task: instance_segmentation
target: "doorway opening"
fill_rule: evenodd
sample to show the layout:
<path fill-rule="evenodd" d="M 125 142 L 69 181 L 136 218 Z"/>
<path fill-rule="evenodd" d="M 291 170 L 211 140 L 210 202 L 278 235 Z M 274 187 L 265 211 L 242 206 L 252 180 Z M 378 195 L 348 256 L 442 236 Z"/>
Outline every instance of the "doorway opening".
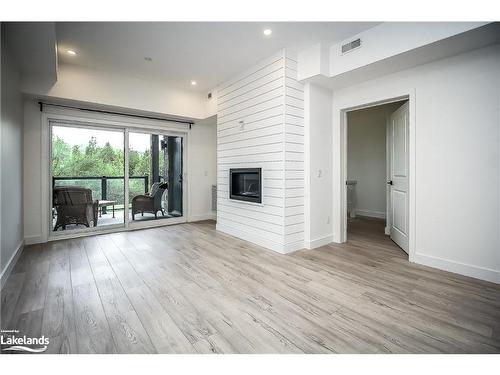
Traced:
<path fill-rule="evenodd" d="M 346 111 L 346 168 L 345 172 L 346 182 L 346 193 L 347 239 L 357 238 L 386 241 L 385 236 L 389 236 L 403 251 L 409 253 L 409 101 L 403 100 L 352 110 Z"/>

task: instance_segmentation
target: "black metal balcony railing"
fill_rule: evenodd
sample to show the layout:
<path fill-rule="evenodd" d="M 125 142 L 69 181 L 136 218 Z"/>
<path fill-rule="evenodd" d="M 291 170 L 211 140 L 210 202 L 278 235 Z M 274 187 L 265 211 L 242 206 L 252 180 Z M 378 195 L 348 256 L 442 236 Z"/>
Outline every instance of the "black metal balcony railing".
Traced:
<path fill-rule="evenodd" d="M 71 176 L 57 177 L 53 176 L 52 179 L 52 187 L 54 188 L 58 181 L 99 181 L 100 179 L 101 199 L 99 200 L 108 200 L 108 181 L 119 180 L 124 180 L 124 176 Z M 144 180 L 144 193 L 147 193 L 149 190 L 149 176 L 129 176 L 129 180 Z M 106 213 L 106 207 L 102 207 L 103 213 Z M 160 180 L 163 178 L 160 176 Z"/>
<path fill-rule="evenodd" d="M 107 196 L 107 180 L 124 180 L 124 176 L 94 176 L 86 177 L 88 176 L 83 177 L 73 176 L 66 176 L 64 177 L 52 177 L 52 184 L 53 188 L 54 188 L 58 180 L 62 181 L 67 180 L 101 180 L 101 190 L 102 200 L 106 200 Z M 149 188 L 149 176 L 129 176 L 129 180 L 136 179 L 144 179 L 144 189 L 145 187 L 144 193 L 147 193 Z"/>

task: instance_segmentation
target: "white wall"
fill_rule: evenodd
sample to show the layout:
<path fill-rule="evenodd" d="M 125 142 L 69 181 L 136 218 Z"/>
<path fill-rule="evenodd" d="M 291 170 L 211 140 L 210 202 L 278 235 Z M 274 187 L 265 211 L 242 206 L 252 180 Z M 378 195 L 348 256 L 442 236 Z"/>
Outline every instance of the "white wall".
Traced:
<path fill-rule="evenodd" d="M 118 74 L 95 70 L 77 66 L 67 65 L 60 65 L 58 71 L 57 81 L 54 85 L 50 79 L 47 83 L 41 76 L 24 76 L 22 86 L 23 93 L 39 97 L 60 98 L 77 101 L 87 102 L 91 104 L 106 105 L 135 110 L 201 119 L 208 117 L 206 95 L 194 91 L 171 88 L 164 84 L 150 82 Z"/>
<path fill-rule="evenodd" d="M 415 171 L 415 212 L 413 220 L 414 253 L 410 252 L 411 261 L 500 283 L 500 148 L 499 144 L 500 128 L 500 46 L 496 45 L 424 65 L 334 92 L 333 106 L 334 140 L 340 138 L 341 109 L 399 95 L 405 93 L 414 95 L 414 114 L 410 113 L 414 126 L 414 150 L 410 149 L 413 154 Z M 334 193 L 335 235 L 340 229 L 338 218 L 341 213 L 338 207 L 340 196 L 335 182 L 331 189 Z M 334 181 L 338 181 L 339 172 L 338 153 L 334 153 Z"/>
<path fill-rule="evenodd" d="M 305 157 L 305 247 L 311 249 L 332 242 L 332 226 L 331 222 L 332 212 L 332 159 L 331 155 L 332 145 L 332 91 L 313 84 L 307 83 L 304 90 L 305 103 L 305 145 L 306 149 Z"/>
<path fill-rule="evenodd" d="M 359 215 L 381 218 L 385 218 L 386 214 L 386 123 L 388 116 L 401 104 L 389 104 L 361 110 L 353 111 L 347 114 L 347 127 L 348 131 L 347 138 L 347 179 L 357 181 L 354 190 L 354 210 Z"/>
<path fill-rule="evenodd" d="M 42 115 L 36 100 L 27 98 L 24 102 L 24 163 L 23 170 L 25 183 L 24 198 L 25 209 L 24 222 L 26 243 L 34 243 L 47 241 L 47 235 L 44 222 L 47 217 L 46 206 L 45 208 L 46 199 L 43 195 L 42 183 L 48 172 L 42 165 L 44 164 L 42 146 L 45 141 L 48 146 L 48 139 L 43 139 L 43 127 L 47 125 L 42 120 Z M 187 160 L 188 170 L 187 181 L 188 207 L 187 218 L 191 221 L 211 219 L 215 216 L 211 210 L 211 186 L 216 182 L 216 134 L 215 117 L 209 119 L 196 121 L 188 135 Z M 75 116 L 90 121 L 94 119 L 109 120 L 142 125 L 165 126 L 165 122 L 150 121 L 106 115 L 78 112 L 47 107 L 45 111 L 68 116 Z M 180 130 L 185 129 L 186 125 L 169 124 L 168 127 L 176 127 Z"/>
<path fill-rule="evenodd" d="M 215 115 L 205 120 L 200 120 L 196 122 L 189 133 L 188 156 L 189 173 L 188 178 L 188 182 L 189 196 L 188 201 L 189 211 L 188 220 L 193 221 L 215 219 L 215 213 L 212 206 L 212 185 L 216 185 L 216 131 L 217 121 Z"/>
<path fill-rule="evenodd" d="M 282 253 L 292 251 L 303 247 L 304 233 L 304 204 L 303 89 L 296 79 L 296 60 L 283 51 L 254 66 L 233 79 L 221 85 L 218 89 L 217 143 L 218 183 L 217 229 Z M 261 167 L 263 175 L 263 204 L 254 204 L 229 199 L 229 169 L 238 167 Z"/>
<path fill-rule="evenodd" d="M 16 64 L 13 60 L 4 39 L 2 37 L 1 50 L 1 169 L 1 240 L 0 267 L 2 276 L 10 271 L 7 269 L 12 257 L 16 255 L 16 251 L 22 247 L 23 241 L 23 181 L 22 174 L 23 152 L 23 120 L 22 97 L 20 90 L 20 75 L 16 68 Z"/>
<path fill-rule="evenodd" d="M 488 23 L 485 22 L 386 22 L 369 29 L 338 43 L 332 45 L 330 49 L 330 76 L 338 75 L 373 63 L 438 41 L 477 28 Z M 342 54 L 341 49 L 342 44 L 360 38 L 362 42 L 362 47 L 349 53 Z"/>

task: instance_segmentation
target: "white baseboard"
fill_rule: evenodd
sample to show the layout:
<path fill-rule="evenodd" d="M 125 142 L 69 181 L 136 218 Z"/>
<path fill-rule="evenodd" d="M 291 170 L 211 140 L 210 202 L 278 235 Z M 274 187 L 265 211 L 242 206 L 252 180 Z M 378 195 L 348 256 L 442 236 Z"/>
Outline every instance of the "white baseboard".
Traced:
<path fill-rule="evenodd" d="M 47 242 L 47 240 L 43 238 L 44 237 L 40 235 L 37 235 L 33 236 L 25 236 L 24 240 L 24 244 L 27 245 L 29 245 L 43 243 Z"/>
<path fill-rule="evenodd" d="M 473 265 L 454 261 L 441 258 L 419 253 L 417 253 L 409 260 L 415 263 L 420 264 L 439 269 L 475 278 L 495 283 L 500 284 L 500 271 L 483 267 Z"/>
<path fill-rule="evenodd" d="M 19 244 L 9 260 L 8 261 L 1 273 L 0 278 L 0 289 L 3 289 L 4 286 L 14 267 L 14 266 L 19 258 L 24 248 L 24 240 L 22 240 Z"/>
<path fill-rule="evenodd" d="M 359 209 L 355 209 L 355 215 L 358 216 L 362 216 L 375 218 L 384 219 L 386 218 L 386 212 L 381 211 L 365 210 Z"/>
<path fill-rule="evenodd" d="M 332 234 L 312 240 L 308 241 L 304 241 L 304 247 L 308 249 L 314 249 L 328 244 L 333 242 L 333 235 Z"/>
<path fill-rule="evenodd" d="M 285 244 L 284 249 L 284 253 L 288 254 L 289 253 L 294 252 L 299 250 L 304 249 L 304 242 L 302 239 L 301 241 L 297 241 L 293 243 Z"/>
<path fill-rule="evenodd" d="M 191 215 L 190 214 L 188 222 L 192 222 L 210 220 L 215 220 L 216 218 L 216 213 L 214 212 L 210 212 L 210 213 Z"/>
<path fill-rule="evenodd" d="M 298 250 L 303 247 L 303 241 L 300 241 L 300 247 L 297 247 L 299 243 L 295 243 L 287 245 L 280 243 L 275 242 L 266 238 L 259 236 L 249 232 L 234 228 L 230 226 L 217 223 L 216 226 L 216 230 L 240 239 L 247 241 L 274 251 L 282 254 L 286 254 Z"/>

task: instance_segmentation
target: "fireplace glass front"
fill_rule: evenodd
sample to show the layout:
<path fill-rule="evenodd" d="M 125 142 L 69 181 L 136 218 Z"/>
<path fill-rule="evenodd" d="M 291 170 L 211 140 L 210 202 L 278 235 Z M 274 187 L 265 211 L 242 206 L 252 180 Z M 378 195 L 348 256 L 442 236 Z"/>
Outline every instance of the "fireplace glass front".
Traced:
<path fill-rule="evenodd" d="M 230 199 L 260 203 L 262 202 L 262 197 L 261 168 L 239 168 L 235 169 L 230 169 L 230 174 L 229 178 L 230 186 Z"/>

